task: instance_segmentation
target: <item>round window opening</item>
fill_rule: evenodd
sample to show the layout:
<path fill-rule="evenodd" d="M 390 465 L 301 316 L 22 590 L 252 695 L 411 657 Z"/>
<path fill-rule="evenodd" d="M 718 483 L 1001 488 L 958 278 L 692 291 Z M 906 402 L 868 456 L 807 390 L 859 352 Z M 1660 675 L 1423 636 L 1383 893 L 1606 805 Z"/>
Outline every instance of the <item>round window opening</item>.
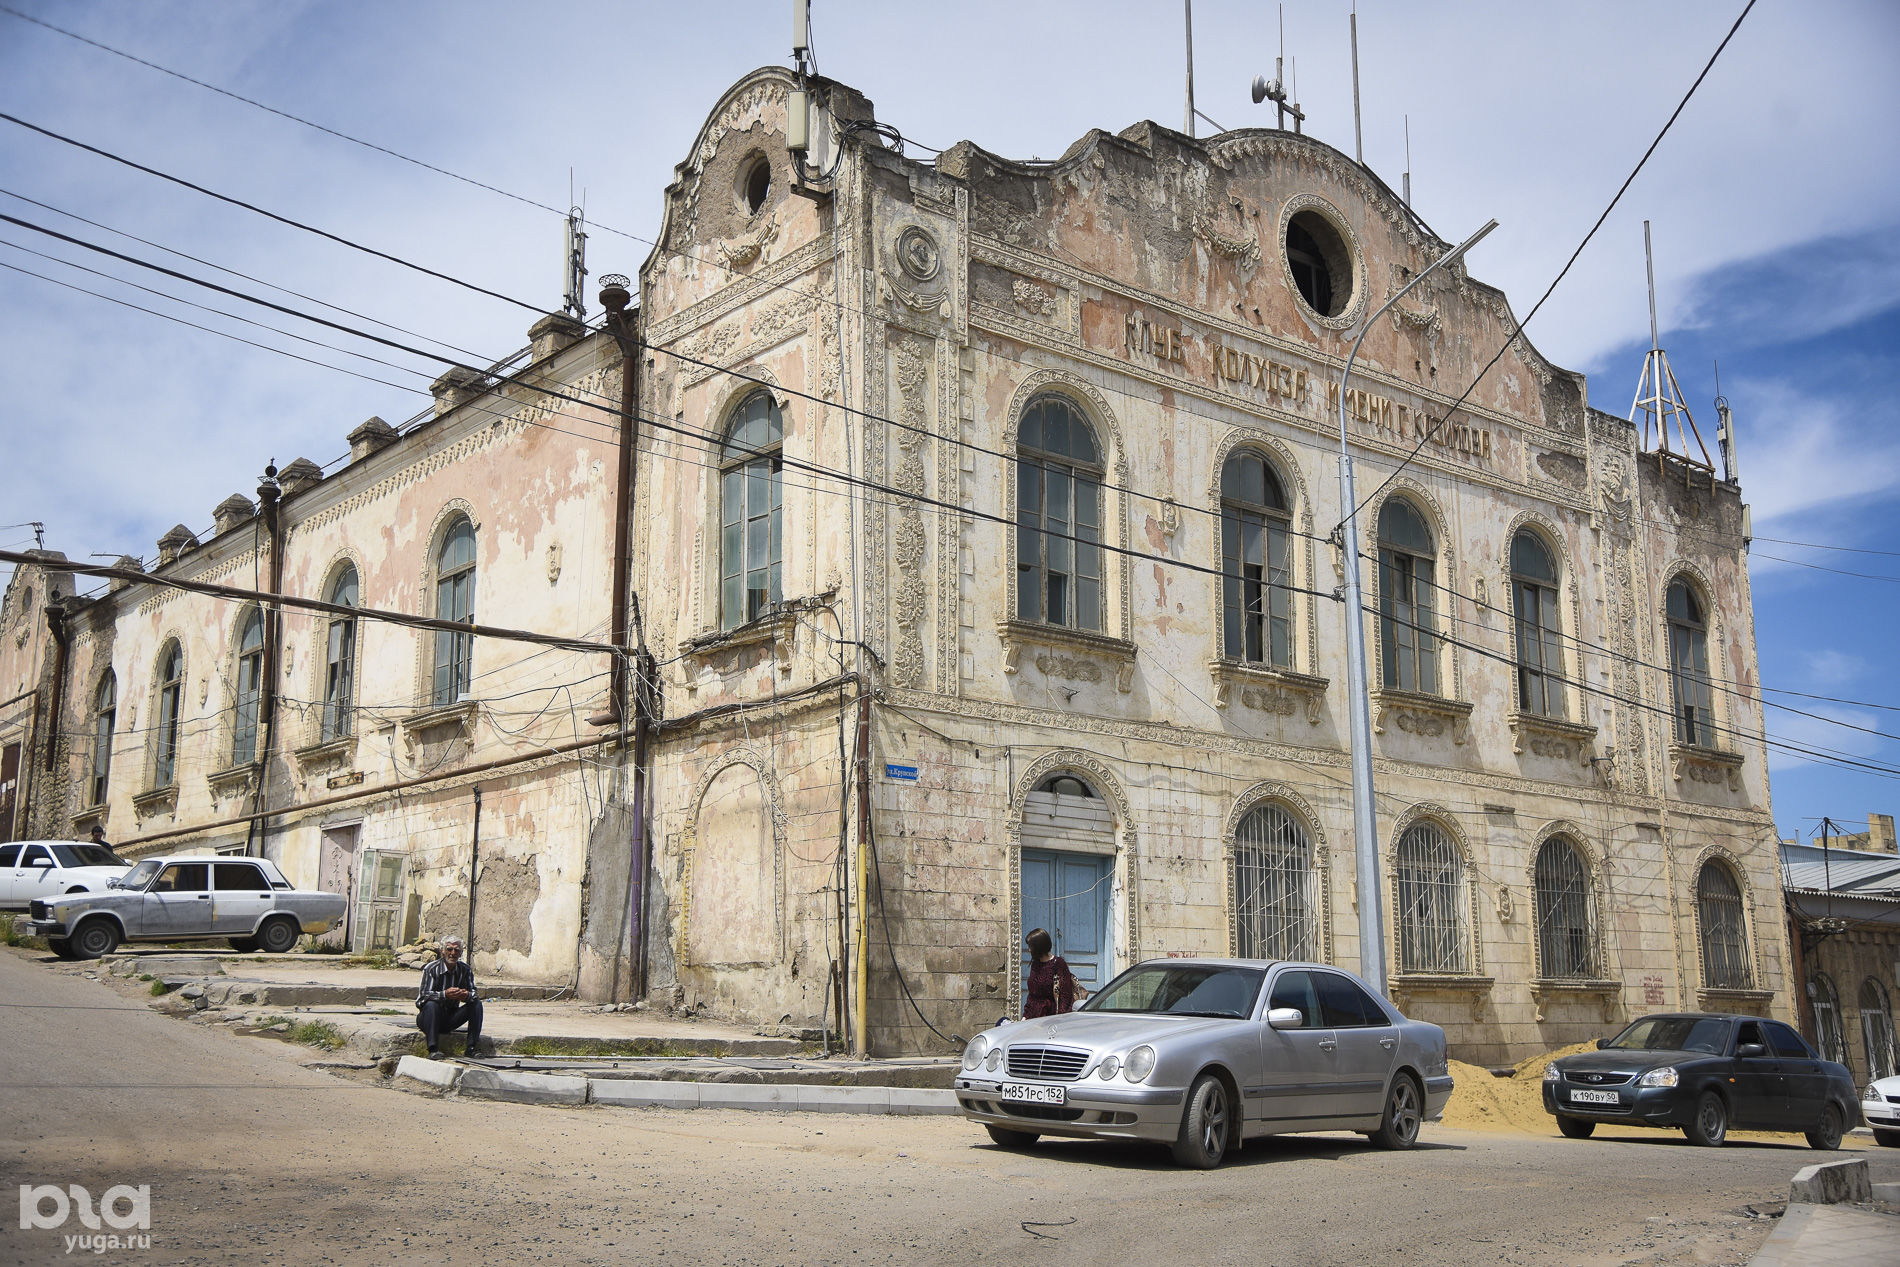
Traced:
<path fill-rule="evenodd" d="M 1327 217 L 1314 210 L 1302 210 L 1293 215 L 1286 225 L 1285 250 L 1292 277 L 1301 296 L 1314 311 L 1327 318 L 1336 318 L 1346 311 L 1353 297 L 1353 270 L 1351 253 L 1341 233 Z"/>
<path fill-rule="evenodd" d="M 741 183 L 742 196 L 749 213 L 756 215 L 763 208 L 770 192 L 772 172 L 769 160 L 762 155 L 756 155 L 745 168 Z"/>

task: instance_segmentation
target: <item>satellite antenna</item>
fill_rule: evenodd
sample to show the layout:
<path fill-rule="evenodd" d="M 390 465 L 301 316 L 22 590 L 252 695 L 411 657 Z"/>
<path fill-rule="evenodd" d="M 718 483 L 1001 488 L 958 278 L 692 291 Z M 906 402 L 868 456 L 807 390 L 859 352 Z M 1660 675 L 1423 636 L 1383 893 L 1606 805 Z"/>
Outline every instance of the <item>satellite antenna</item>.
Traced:
<path fill-rule="evenodd" d="M 1647 355 L 1629 418 L 1633 424 L 1639 411 L 1643 414 L 1642 449 L 1670 457 L 1713 473 L 1714 465 L 1683 397 L 1682 391 L 1659 341 L 1650 224 L 1644 220 L 1644 234 L 1652 346 Z M 1701 456 L 1698 460 L 1689 449 L 1690 436 Z"/>

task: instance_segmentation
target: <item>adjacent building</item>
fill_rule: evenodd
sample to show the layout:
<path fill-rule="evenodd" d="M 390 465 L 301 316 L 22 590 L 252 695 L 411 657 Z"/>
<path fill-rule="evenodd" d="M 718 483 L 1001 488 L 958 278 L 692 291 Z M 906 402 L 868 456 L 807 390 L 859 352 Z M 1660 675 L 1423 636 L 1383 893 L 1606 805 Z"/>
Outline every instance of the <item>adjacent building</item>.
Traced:
<path fill-rule="evenodd" d="M 1783 841 L 1781 851 L 1791 945 L 1802 986 L 1799 1017 L 1811 1042 L 1828 1057 L 1848 1065 L 1860 1083 L 1894 1075 L 1900 1068 L 1893 1016 L 1893 993 L 1900 985 L 1900 863 L 1892 815 L 1872 813 L 1863 832 L 1820 837 L 1819 842 Z"/>

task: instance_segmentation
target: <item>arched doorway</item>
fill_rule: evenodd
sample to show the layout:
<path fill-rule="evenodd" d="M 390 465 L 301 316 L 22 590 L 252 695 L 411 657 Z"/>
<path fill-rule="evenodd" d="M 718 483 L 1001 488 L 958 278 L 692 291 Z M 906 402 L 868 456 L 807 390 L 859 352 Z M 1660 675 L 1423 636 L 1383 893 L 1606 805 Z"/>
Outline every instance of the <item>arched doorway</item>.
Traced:
<path fill-rule="evenodd" d="M 1044 929 L 1052 935 L 1055 953 L 1064 958 L 1075 977 L 1079 993 L 1093 993 L 1113 975 L 1112 906 L 1116 841 L 1114 817 L 1108 805 L 1087 781 L 1070 773 L 1057 773 L 1042 780 L 1025 798 L 1021 832 L 1021 930 Z M 1023 958 L 1021 979 L 1026 980 L 1029 968 L 1026 949 L 1017 947 Z"/>

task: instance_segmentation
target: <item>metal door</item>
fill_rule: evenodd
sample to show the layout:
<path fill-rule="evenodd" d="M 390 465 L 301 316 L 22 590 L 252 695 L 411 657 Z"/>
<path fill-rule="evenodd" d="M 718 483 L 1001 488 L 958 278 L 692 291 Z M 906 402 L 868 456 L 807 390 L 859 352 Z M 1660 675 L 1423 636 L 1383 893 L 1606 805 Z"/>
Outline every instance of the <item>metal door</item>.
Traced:
<path fill-rule="evenodd" d="M 319 939 L 320 945 L 351 947 L 357 892 L 357 854 L 361 824 L 352 824 L 347 826 L 324 828 L 320 845 L 317 889 L 340 894 L 346 898 L 344 921 L 337 929 Z"/>
<path fill-rule="evenodd" d="M 1113 960 L 1108 935 L 1109 896 L 1112 885 L 1113 859 L 1108 856 L 1025 849 L 1022 854 L 1022 915 L 1024 932 L 1040 927 L 1051 933 L 1055 953 L 1065 959 L 1076 981 L 1079 1002 L 1082 994 L 1092 993 L 1106 983 Z M 1030 964 L 1025 949 L 1022 969 L 1026 979 Z"/>

